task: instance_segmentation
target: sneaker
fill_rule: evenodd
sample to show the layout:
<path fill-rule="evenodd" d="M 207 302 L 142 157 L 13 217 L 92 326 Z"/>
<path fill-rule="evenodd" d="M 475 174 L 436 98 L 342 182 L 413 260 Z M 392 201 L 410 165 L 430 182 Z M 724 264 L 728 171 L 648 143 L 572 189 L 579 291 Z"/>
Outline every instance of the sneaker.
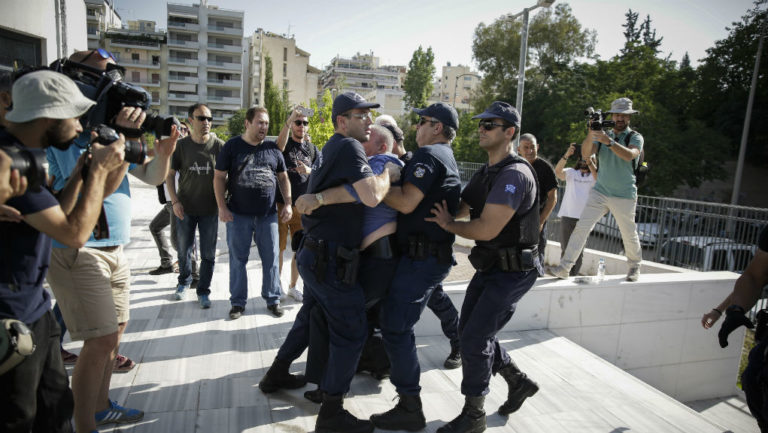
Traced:
<path fill-rule="evenodd" d="M 136 363 L 129 358 L 121 354 L 117 354 L 114 363 L 113 372 L 123 373 L 131 370 L 135 367 Z"/>
<path fill-rule="evenodd" d="M 640 268 L 639 266 L 635 266 L 630 268 L 627 274 L 626 279 L 627 281 L 634 282 L 638 280 L 639 278 L 640 272 Z"/>
<path fill-rule="evenodd" d="M 150 271 L 149 270 L 149 275 L 160 275 L 164 274 L 173 273 L 174 271 L 173 265 L 169 265 L 163 266 L 162 265 Z"/>
<path fill-rule="evenodd" d="M 74 365 L 78 359 L 78 355 L 70 352 L 62 348 L 61 350 L 61 354 L 62 360 L 65 365 Z"/>
<path fill-rule="evenodd" d="M 231 320 L 235 320 L 241 317 L 244 312 L 244 307 L 240 306 L 232 306 L 231 310 L 229 312 L 229 316 Z"/>
<path fill-rule="evenodd" d="M 117 402 L 110 400 L 109 403 L 109 408 L 95 414 L 96 426 L 101 425 L 114 423 L 121 424 L 131 423 L 139 421 L 144 418 L 144 412 L 136 409 L 131 409 L 123 407 L 117 404 Z"/>
<path fill-rule="evenodd" d="M 201 308 L 204 309 L 209 309 L 211 306 L 211 302 L 208 295 L 201 295 L 197 297 Z"/>
<path fill-rule="evenodd" d="M 275 304 L 271 305 L 268 305 L 267 308 L 275 317 L 281 317 L 284 315 L 284 311 L 280 304 Z"/>
<path fill-rule="evenodd" d="M 174 294 L 174 299 L 179 301 L 184 299 L 185 292 L 187 288 L 188 287 L 182 284 L 178 284 L 176 291 Z"/>
<path fill-rule="evenodd" d="M 555 266 L 557 267 L 551 267 L 547 268 L 547 274 L 554 276 L 559 279 L 568 279 L 569 277 L 569 273 L 564 267 L 560 266 Z"/>
<path fill-rule="evenodd" d="M 290 287 L 288 291 L 288 295 L 293 298 L 298 302 L 302 302 L 303 300 L 303 294 L 301 290 L 294 286 L 295 287 Z"/>
<path fill-rule="evenodd" d="M 461 367 L 462 363 L 461 355 L 459 349 L 452 349 L 449 355 L 444 363 L 444 368 L 449 369 L 455 369 Z"/>

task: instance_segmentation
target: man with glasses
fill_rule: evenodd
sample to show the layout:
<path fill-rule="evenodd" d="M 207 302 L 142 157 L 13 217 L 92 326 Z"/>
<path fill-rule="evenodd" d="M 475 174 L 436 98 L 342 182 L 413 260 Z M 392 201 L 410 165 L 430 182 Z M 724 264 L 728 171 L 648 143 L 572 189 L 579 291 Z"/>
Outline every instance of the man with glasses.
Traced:
<path fill-rule="evenodd" d="M 415 138 L 419 147 L 403 171 L 401 187 L 392 187 L 384 202 L 399 212 L 397 224 L 397 237 L 402 253 L 388 294 L 383 300 L 380 321 L 382 335 L 391 364 L 390 380 L 399 394 L 399 403 L 388 412 L 371 416 L 372 423 L 380 429 L 418 431 L 426 426 L 420 398 L 420 369 L 413 328 L 432 292 L 448 274 L 454 262 L 452 247 L 455 236 L 432 222 L 425 221 L 435 203 L 445 203 L 452 215 L 457 211 L 461 188 L 457 165 L 450 147 L 459 125 L 457 112 L 452 106 L 438 102 L 424 109 L 413 109 L 420 117 Z"/>
<path fill-rule="evenodd" d="M 343 408 L 343 395 L 349 390 L 367 334 L 364 292 L 357 278 L 359 250 L 363 237 L 364 206 L 375 207 L 381 202 L 389 188 L 390 180 L 388 169 L 376 177 L 370 169 L 361 142 L 369 141 L 372 121 L 370 109 L 380 107 L 377 103 L 368 102 L 356 92 L 345 92 L 335 98 L 332 109 L 332 119 L 336 132 L 325 145 L 313 168 L 306 193 L 315 195 L 319 203 L 323 204 L 323 191 L 332 187 L 347 184 L 351 184 L 361 201 L 323 206 L 301 218 L 305 234 L 297 255 L 298 267 L 305 289 L 302 306 L 298 313 L 293 326 L 269 370 L 260 383 L 260 389 L 265 393 L 302 387 L 307 383 L 304 377 L 289 374 L 290 364 L 302 354 L 309 342 L 310 314 L 314 306 L 321 308 L 328 322 L 330 341 L 327 367 L 319 388 L 324 393 L 315 428 L 315 432 L 372 432 L 374 428 L 370 421 L 358 419 Z"/>
<path fill-rule="evenodd" d="M 538 391 L 538 386 L 519 371 L 499 342 L 496 335 L 512 317 L 518 301 L 534 284 L 541 266 L 536 251 L 539 235 L 539 215 L 536 178 L 534 170 L 526 160 L 515 155 L 512 142 L 518 134 L 519 115 L 516 109 L 506 102 L 495 101 L 487 110 L 472 118 L 479 119 L 479 146 L 488 153 L 488 164 L 475 173 L 462 193 L 462 200 L 457 213 L 451 212 L 444 202 L 435 203 L 430 220 L 448 232 L 477 241 L 469 260 L 477 271 L 467 287 L 459 325 L 463 366 L 462 392 L 465 396 L 465 405 L 458 417 L 436 431 L 443 433 L 483 432 L 486 427 L 484 396 L 488 394 L 491 375 L 500 373 L 509 386 L 507 401 L 499 408 L 499 414 L 505 416 L 517 410 L 526 398 Z M 469 222 L 454 219 L 470 216 Z"/>
<path fill-rule="evenodd" d="M 309 123 L 303 107 L 298 107 L 292 111 L 277 139 L 278 148 L 282 151 L 285 161 L 291 186 L 293 203 L 285 204 L 279 196 L 277 200 L 278 212 L 282 211 L 283 207 L 292 206 L 292 217 L 290 221 L 279 223 L 279 248 L 280 252 L 279 265 L 280 273 L 282 273 L 283 257 L 283 252 L 286 248 L 288 233 L 290 233 L 292 241 L 298 231 L 302 230 L 301 215 L 295 210 L 295 200 L 306 191 L 313 165 L 318 155 L 318 148 L 309 141 L 307 134 Z M 287 294 L 301 303 L 303 296 L 301 289 L 297 286 L 299 274 L 298 274 L 295 251 L 291 263 L 290 282 Z"/>
<path fill-rule="evenodd" d="M 231 308 L 229 314 L 230 319 L 234 320 L 242 317 L 248 296 L 248 286 L 246 266 L 248 262 L 252 239 L 256 244 L 262 263 L 262 298 L 266 301 L 268 310 L 276 317 L 280 317 L 285 313 L 280 305 L 281 289 L 278 260 L 278 216 L 275 204 L 275 197 L 278 186 L 285 202 L 291 202 L 291 190 L 282 153 L 274 142 L 265 140 L 269 124 L 268 111 L 262 107 L 251 107 L 246 113 L 244 134 L 230 139 L 222 148 L 216 160 L 213 185 L 220 220 L 226 223 L 230 271 L 229 283 Z M 281 220 L 288 221 L 292 215 L 291 207 L 285 207 L 279 215 Z"/>
<path fill-rule="evenodd" d="M 175 149 L 178 133 L 174 126 L 171 137 L 155 141 L 155 158 L 149 158 L 142 164 L 125 164 L 122 170 L 113 171 L 108 178 L 113 192 L 104 199 L 103 214 L 106 219 L 105 230 L 101 230 L 99 239 L 92 235 L 83 248 L 74 248 L 54 241 L 48 280 L 54 292 L 73 340 L 85 340 L 73 373 L 72 384 L 75 399 L 75 420 L 78 431 L 91 432 L 99 425 L 114 423 L 133 423 L 143 418 L 144 413 L 140 410 L 124 408 L 108 398 L 109 386 L 119 343 L 129 318 L 130 278 L 130 265 L 121 247 L 130 241 L 131 217 L 131 203 L 129 183 L 125 170 L 149 185 L 158 185 L 166 178 L 171 154 Z M 49 174 L 54 177 L 53 190 L 61 190 L 65 186 L 91 138 L 90 131 L 85 131 L 68 150 L 48 149 Z M 82 65 L 98 70 L 118 72 L 113 58 L 104 49 L 73 53 L 68 66 L 76 68 Z M 127 131 L 138 131 L 146 116 L 142 109 L 134 107 L 124 107 L 113 122 Z M 125 140 L 140 140 L 141 136 L 131 136 Z"/>
<path fill-rule="evenodd" d="M 171 167 L 166 178 L 166 184 L 171 202 L 177 229 L 179 274 L 177 288 L 173 296 L 175 300 L 182 300 L 192 281 L 192 276 L 194 256 L 195 230 L 199 232 L 201 261 L 196 292 L 201 309 L 210 309 L 210 288 L 215 260 L 215 253 L 218 230 L 218 219 L 216 199 L 213 188 L 214 166 L 224 142 L 211 133 L 212 119 L 211 111 L 206 105 L 197 103 L 188 108 L 188 120 L 192 126 L 191 135 L 180 140 L 171 160 Z M 176 172 L 180 174 L 178 192 L 176 186 Z"/>

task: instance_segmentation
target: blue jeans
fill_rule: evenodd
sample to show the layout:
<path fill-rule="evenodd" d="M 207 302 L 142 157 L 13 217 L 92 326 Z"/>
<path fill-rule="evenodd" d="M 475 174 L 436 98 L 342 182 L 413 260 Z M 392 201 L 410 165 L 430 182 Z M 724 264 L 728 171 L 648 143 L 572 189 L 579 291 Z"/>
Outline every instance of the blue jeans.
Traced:
<path fill-rule="evenodd" d="M 215 252 L 218 229 L 218 215 L 199 216 L 186 214 L 182 220 L 175 216 L 177 233 L 179 270 L 178 284 L 188 287 L 192 280 L 192 265 L 190 259 L 193 255 L 195 235 L 195 228 L 199 230 L 201 264 L 199 273 L 200 277 L 196 291 L 198 296 L 210 294 L 210 287 L 215 261 Z"/>
<path fill-rule="evenodd" d="M 255 243 L 261 259 L 263 272 L 261 295 L 268 305 L 278 304 L 281 296 L 281 288 L 279 268 L 279 251 L 277 214 L 275 213 L 261 217 L 233 213 L 234 220 L 226 223 L 227 231 L 227 241 L 229 249 L 230 279 L 229 283 L 230 291 L 230 301 L 233 306 L 245 307 L 248 296 L 248 287 L 246 266 L 248 261 L 252 238 Z"/>

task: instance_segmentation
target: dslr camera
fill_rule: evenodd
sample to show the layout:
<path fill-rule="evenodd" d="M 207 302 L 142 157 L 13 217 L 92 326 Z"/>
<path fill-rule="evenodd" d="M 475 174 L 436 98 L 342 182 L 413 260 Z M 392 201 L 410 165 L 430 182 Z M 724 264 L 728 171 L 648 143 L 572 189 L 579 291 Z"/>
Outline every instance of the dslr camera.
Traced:
<path fill-rule="evenodd" d="M 67 59 L 60 59 L 51 64 L 50 69 L 63 73 L 73 79 L 83 95 L 97 103 L 80 119 L 84 128 L 89 129 L 105 124 L 124 133 L 140 133 L 151 132 L 157 137 L 170 136 L 172 125 L 180 126 L 180 122 L 174 116 L 164 117 L 149 113 L 151 94 L 141 87 L 122 81 L 126 70 L 117 64 L 108 64 L 105 71 L 84 64 L 71 61 Z M 140 127 L 139 131 L 126 130 L 116 126 L 112 122 L 123 107 L 137 107 L 147 112 L 146 118 Z"/>
<path fill-rule="evenodd" d="M 146 146 L 140 141 L 125 140 L 125 155 L 124 160 L 127 162 L 139 164 L 143 164 L 146 157 Z M 110 145 L 120 138 L 119 137 L 118 133 L 107 125 L 101 124 L 93 130 L 99 135 L 93 141 L 104 145 Z M 88 150 L 90 152 L 90 144 Z"/>
<path fill-rule="evenodd" d="M 602 112 L 600 109 L 596 110 L 592 107 L 588 107 L 584 112 L 588 122 L 589 129 L 597 131 L 601 130 L 605 128 L 610 128 L 615 126 L 615 122 L 611 120 L 605 120 Z"/>
<path fill-rule="evenodd" d="M 11 169 L 18 169 L 20 176 L 27 176 L 28 186 L 29 190 L 36 192 L 40 191 L 41 186 L 46 183 L 46 176 L 48 163 L 45 149 L 30 148 L 28 147 L 19 148 L 12 146 L 0 146 L 0 150 L 8 155 L 11 159 Z"/>

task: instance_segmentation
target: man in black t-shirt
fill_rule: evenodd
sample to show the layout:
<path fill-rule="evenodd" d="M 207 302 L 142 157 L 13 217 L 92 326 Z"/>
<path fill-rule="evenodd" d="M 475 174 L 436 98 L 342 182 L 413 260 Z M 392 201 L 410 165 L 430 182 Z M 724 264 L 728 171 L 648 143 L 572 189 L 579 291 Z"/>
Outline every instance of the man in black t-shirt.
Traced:
<path fill-rule="evenodd" d="M 544 264 L 546 244 L 547 244 L 547 221 L 557 202 L 557 180 L 555 170 L 549 162 L 543 159 L 538 157 L 538 152 L 539 146 L 536 138 L 533 134 L 527 133 L 520 136 L 518 153 L 532 165 L 535 171 L 539 186 L 539 195 L 540 235 L 538 247 L 538 252 L 542 265 Z"/>
<path fill-rule="evenodd" d="M 357 419 L 343 408 L 343 396 L 348 390 L 356 369 L 367 333 L 364 292 L 356 276 L 359 259 L 359 248 L 363 235 L 363 206 L 375 207 L 380 203 L 390 186 L 389 172 L 385 170 L 381 175 L 374 176 L 368 163 L 361 142 L 368 141 L 372 122 L 370 109 L 380 107 L 375 103 L 370 103 L 354 92 L 344 92 L 334 100 L 332 115 L 335 133 L 326 143 L 312 168 L 307 193 L 316 195 L 319 202 L 323 203 L 322 190 L 349 183 L 358 194 L 361 203 L 345 203 L 323 206 L 302 218 L 305 235 L 297 255 L 298 269 L 304 283 L 303 303 L 292 328 L 265 377 L 259 382 L 260 389 L 267 394 L 281 388 L 292 389 L 304 386 L 306 382 L 303 376 L 289 375 L 289 365 L 302 354 L 309 342 L 310 312 L 317 305 L 327 318 L 330 338 L 328 364 L 320 386 L 324 394 L 321 408 L 316 421 L 315 432 L 371 432 L 374 428 L 370 421 Z"/>
<path fill-rule="evenodd" d="M 289 204 L 293 211 L 291 221 L 279 223 L 279 247 L 280 251 L 279 268 L 282 274 L 283 260 L 283 253 L 287 245 L 287 239 L 289 232 L 293 240 L 297 232 L 302 229 L 301 216 L 295 209 L 295 202 L 297 198 L 306 192 L 313 165 L 319 152 L 315 145 L 308 141 L 308 132 L 309 121 L 302 107 L 294 109 L 282 129 L 277 139 L 278 148 L 283 152 L 291 187 L 293 202 Z M 290 282 L 287 294 L 301 303 L 304 294 L 297 285 L 298 281 L 298 270 L 295 251 L 291 263 Z M 277 199 L 278 213 L 285 205 L 278 195 Z"/>
<path fill-rule="evenodd" d="M 219 218 L 226 223 L 229 252 L 230 276 L 229 284 L 231 308 L 228 316 L 233 320 L 242 316 L 248 297 L 248 287 L 246 267 L 251 246 L 251 238 L 255 242 L 262 262 L 262 298 L 266 301 L 268 310 L 277 318 L 285 314 L 280 306 L 281 288 L 279 275 L 277 213 L 275 203 L 275 197 L 278 185 L 285 202 L 291 202 L 291 190 L 282 154 L 274 142 L 265 140 L 269 122 L 267 110 L 261 107 L 252 107 L 246 112 L 245 133 L 227 141 L 217 157 L 213 183 Z M 291 219 L 291 208 L 285 207 L 279 218 L 286 221 Z"/>

